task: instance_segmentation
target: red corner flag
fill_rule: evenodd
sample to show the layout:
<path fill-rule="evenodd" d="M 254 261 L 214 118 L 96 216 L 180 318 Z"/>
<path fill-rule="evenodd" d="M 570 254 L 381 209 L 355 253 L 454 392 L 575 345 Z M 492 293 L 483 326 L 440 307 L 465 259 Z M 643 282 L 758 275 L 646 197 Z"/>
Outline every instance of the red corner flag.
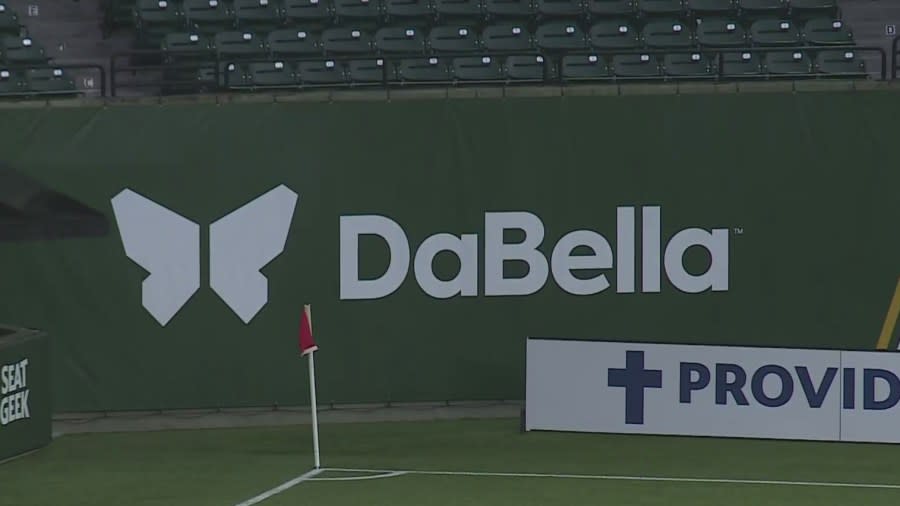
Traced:
<path fill-rule="evenodd" d="M 318 347 L 315 343 L 312 332 L 311 310 L 310 305 L 304 305 L 299 336 L 299 345 L 302 357 L 310 353 L 318 350 Z"/>

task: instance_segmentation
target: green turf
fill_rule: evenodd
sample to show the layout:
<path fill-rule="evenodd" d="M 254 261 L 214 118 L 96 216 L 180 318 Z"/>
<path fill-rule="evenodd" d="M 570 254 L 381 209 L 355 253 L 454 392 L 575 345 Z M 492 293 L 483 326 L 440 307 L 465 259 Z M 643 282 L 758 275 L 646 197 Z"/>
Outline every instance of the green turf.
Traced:
<path fill-rule="evenodd" d="M 322 426 L 323 463 L 326 467 L 625 475 L 900 484 L 900 478 L 895 471 L 898 446 L 583 434 L 539 433 L 519 434 L 516 420 L 345 424 Z M 309 470 L 311 461 L 308 427 L 289 427 L 65 436 L 40 452 L 0 466 L 0 504 L 13 506 L 116 505 L 234 505 Z M 570 506 L 599 504 L 697 506 L 709 505 L 876 506 L 900 502 L 900 490 L 856 489 L 762 485 L 600 481 L 564 479 L 406 475 L 387 479 L 352 482 L 306 482 L 261 504 L 266 506 L 411 505 L 561 505 Z"/>

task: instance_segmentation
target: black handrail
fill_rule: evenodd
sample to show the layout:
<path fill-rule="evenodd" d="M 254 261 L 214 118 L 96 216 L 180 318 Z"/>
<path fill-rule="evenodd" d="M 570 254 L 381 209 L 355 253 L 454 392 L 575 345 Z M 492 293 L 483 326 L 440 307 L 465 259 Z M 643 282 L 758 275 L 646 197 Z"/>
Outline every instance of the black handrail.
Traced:
<path fill-rule="evenodd" d="M 897 77 L 898 65 L 897 61 L 898 51 L 898 46 L 900 46 L 900 35 L 893 37 L 892 43 L 891 60 L 892 58 L 891 71 L 891 80 L 895 80 Z"/>
<path fill-rule="evenodd" d="M 64 63 L 59 64 L 52 62 L 40 68 L 60 69 L 64 72 L 68 70 L 78 70 L 85 69 L 96 70 L 99 76 L 100 84 L 100 97 L 106 97 L 107 88 L 106 87 L 106 70 L 103 65 L 97 64 Z M 28 66 L 5 66 L 0 66 L 0 70 L 5 70 L 13 72 L 22 72 L 38 68 L 34 65 Z M 15 94 L 4 94 L 4 96 L 45 95 L 49 95 L 54 94 L 58 95 L 64 93 L 58 92 L 41 93 L 39 92 L 23 92 Z M 76 93 L 86 91 L 82 89 L 75 89 Z"/>

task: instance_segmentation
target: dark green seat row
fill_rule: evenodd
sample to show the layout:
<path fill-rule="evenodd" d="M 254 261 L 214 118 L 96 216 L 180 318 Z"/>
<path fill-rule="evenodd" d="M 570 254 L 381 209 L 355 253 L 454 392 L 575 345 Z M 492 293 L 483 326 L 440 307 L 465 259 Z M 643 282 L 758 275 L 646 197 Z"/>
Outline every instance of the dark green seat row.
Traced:
<path fill-rule="evenodd" d="M 765 54 L 736 52 L 720 55 L 713 53 L 675 54 L 659 56 L 647 54 L 623 54 L 607 56 L 592 54 L 566 55 L 557 60 L 541 55 L 515 55 L 502 57 L 479 55 L 452 58 L 435 56 L 392 60 L 377 58 L 351 60 L 279 61 L 222 64 L 218 76 L 217 86 L 229 89 L 255 89 L 426 82 L 438 83 L 487 81 L 514 83 L 518 82 L 601 81 L 637 79 L 654 80 L 713 79 L 795 77 L 866 77 L 865 65 L 853 51 L 823 50 L 814 54 L 804 51 Z M 205 68 L 198 72 L 198 81 L 216 81 L 215 69 Z"/>
<path fill-rule="evenodd" d="M 4 3 L 0 1 L 0 36 L 4 36 L 8 35 L 17 36 L 22 33 L 22 27 L 18 15 L 8 6 Z"/>
<path fill-rule="evenodd" d="M 75 83 L 62 69 L 47 67 L 34 68 L 21 71 L 10 70 L 0 67 L 0 97 L 7 96 L 40 95 L 71 95 L 77 93 Z"/>
<path fill-rule="evenodd" d="M 33 65 L 46 63 L 49 59 L 44 48 L 31 38 L 9 35 L 0 37 L 0 63 L 4 63 L 10 65 Z"/>

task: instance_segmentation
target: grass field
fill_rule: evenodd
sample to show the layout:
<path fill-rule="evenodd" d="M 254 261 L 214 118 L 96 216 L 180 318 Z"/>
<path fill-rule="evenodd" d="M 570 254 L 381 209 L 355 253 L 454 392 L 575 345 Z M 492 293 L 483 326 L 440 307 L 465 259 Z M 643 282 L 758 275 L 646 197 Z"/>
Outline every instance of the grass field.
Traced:
<path fill-rule="evenodd" d="M 485 505 L 496 506 L 566 505 L 647 505 L 702 506 L 781 505 L 802 506 L 893 505 L 900 502 L 900 475 L 897 471 L 898 446 L 879 445 L 554 433 L 518 433 L 518 420 L 465 421 L 342 424 L 322 425 L 323 465 L 326 471 L 258 503 L 267 506 L 332 505 L 413 506 Z M 120 505 L 151 506 L 235 506 L 309 471 L 312 463 L 309 427 L 267 428 L 66 435 L 35 454 L 0 465 L 0 504 L 12 506 Z M 336 471 L 332 468 L 373 470 L 369 471 Z"/>

